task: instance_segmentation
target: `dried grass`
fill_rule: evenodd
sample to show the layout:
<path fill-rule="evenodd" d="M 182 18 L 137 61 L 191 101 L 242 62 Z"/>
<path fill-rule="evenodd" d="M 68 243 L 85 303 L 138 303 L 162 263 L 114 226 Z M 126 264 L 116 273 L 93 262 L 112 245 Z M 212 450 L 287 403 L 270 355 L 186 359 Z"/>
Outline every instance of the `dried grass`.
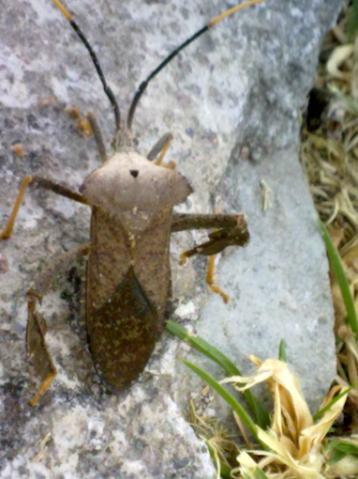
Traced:
<path fill-rule="evenodd" d="M 321 62 L 317 77 L 316 85 L 323 89 L 330 99 L 318 129 L 313 132 L 304 127 L 302 134 L 301 159 L 306 171 L 315 205 L 321 219 L 328 227 L 331 236 L 340 253 L 350 285 L 350 289 L 357 308 L 358 304 L 358 36 L 353 42 L 349 42 L 346 32 L 347 15 L 343 15 L 341 21 L 327 38 L 324 47 L 329 54 L 326 62 Z M 342 385 L 352 385 L 345 413 L 350 416 L 348 429 L 358 431 L 358 421 L 356 410 L 358 406 L 358 349 L 357 342 L 346 322 L 346 313 L 341 294 L 335 279 L 332 277 L 332 288 L 336 319 L 336 325 L 338 372 L 338 383 Z"/>

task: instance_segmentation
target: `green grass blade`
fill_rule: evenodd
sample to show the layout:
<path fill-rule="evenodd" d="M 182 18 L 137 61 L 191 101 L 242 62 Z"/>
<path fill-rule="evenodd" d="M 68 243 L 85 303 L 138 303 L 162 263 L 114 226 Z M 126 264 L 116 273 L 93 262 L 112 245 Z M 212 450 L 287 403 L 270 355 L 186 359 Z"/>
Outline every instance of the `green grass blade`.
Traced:
<path fill-rule="evenodd" d="M 216 461 L 218 459 L 220 463 L 220 475 L 221 479 L 231 479 L 231 469 L 226 463 L 221 460 L 221 458 L 216 455 L 214 449 L 210 444 L 209 441 L 205 441 L 205 442 L 207 446 L 211 457 L 215 465 L 217 466 Z"/>
<path fill-rule="evenodd" d="M 321 419 L 326 412 L 329 411 L 334 404 L 344 396 L 347 395 L 351 388 L 348 388 L 342 391 L 337 395 L 332 398 L 327 405 L 322 408 L 315 414 L 313 418 L 315 422 Z"/>
<path fill-rule="evenodd" d="M 337 439 L 329 441 L 327 448 L 329 455 L 329 464 L 333 464 L 338 462 L 344 458 L 348 456 L 352 456 L 358 459 L 358 446 L 348 441 Z"/>
<path fill-rule="evenodd" d="M 351 9 L 347 20 L 347 31 L 348 37 L 351 42 L 355 40 L 354 39 L 358 32 L 358 0 L 353 0 L 352 3 Z"/>
<path fill-rule="evenodd" d="M 224 369 L 226 373 L 230 376 L 241 375 L 239 370 L 234 363 L 216 348 L 201 338 L 195 335 L 188 333 L 186 329 L 179 324 L 169 319 L 166 323 L 167 330 L 171 333 L 178 337 L 182 340 L 186 342 L 195 349 L 207 357 L 215 362 Z"/>
<path fill-rule="evenodd" d="M 232 479 L 231 472 L 231 471 L 230 467 L 225 464 L 221 463 L 221 467 L 220 474 L 221 479 Z"/>
<path fill-rule="evenodd" d="M 254 473 L 254 478 L 257 479 L 268 479 L 268 476 L 264 473 L 265 472 L 261 470 L 263 469 L 257 468 L 256 469 Z"/>
<path fill-rule="evenodd" d="M 354 334 L 356 339 L 358 339 L 358 320 L 357 313 L 352 295 L 350 291 L 348 280 L 339 254 L 333 243 L 327 230 L 324 224 L 320 222 L 321 233 L 326 247 L 331 266 L 337 280 L 340 289 L 347 313 L 347 322 L 351 328 Z"/>
<path fill-rule="evenodd" d="M 212 360 L 222 368 L 227 376 L 237 376 L 242 374 L 236 366 L 229 358 L 216 348 L 198 336 L 188 333 L 186 329 L 174 321 L 168 320 L 166 323 L 167 330 L 171 333 L 187 343 L 196 350 Z M 262 428 L 265 429 L 269 426 L 270 421 L 268 412 L 262 404 L 251 391 L 245 391 L 242 393 L 251 412 L 255 418 L 256 423 Z"/>
<path fill-rule="evenodd" d="M 184 359 L 183 363 L 193 371 L 202 379 L 214 390 L 220 395 L 231 408 L 239 417 L 244 425 L 257 440 L 256 426 L 250 415 L 246 410 L 235 398 L 229 391 L 218 382 L 216 380 L 213 376 L 204 370 L 189 361 L 185 360 Z"/>
<path fill-rule="evenodd" d="M 279 352 L 278 356 L 279 360 L 284 361 L 282 362 L 287 362 L 287 345 L 285 341 L 282 338 L 279 344 Z"/>
<path fill-rule="evenodd" d="M 345 455 L 351 455 L 357 457 L 358 457 L 358 446 L 348 441 L 340 440 L 332 440 L 330 444 L 330 449 L 331 447 L 334 449 L 341 452 Z"/>
<path fill-rule="evenodd" d="M 339 451 L 332 449 L 332 450 L 328 459 L 328 464 L 334 464 L 340 461 L 345 457 L 346 457 L 346 454 L 345 454 L 340 451 Z"/>
<path fill-rule="evenodd" d="M 243 474 L 243 479 L 268 479 L 268 476 L 261 469 L 257 467 L 255 470 L 253 475 L 246 473 Z"/>

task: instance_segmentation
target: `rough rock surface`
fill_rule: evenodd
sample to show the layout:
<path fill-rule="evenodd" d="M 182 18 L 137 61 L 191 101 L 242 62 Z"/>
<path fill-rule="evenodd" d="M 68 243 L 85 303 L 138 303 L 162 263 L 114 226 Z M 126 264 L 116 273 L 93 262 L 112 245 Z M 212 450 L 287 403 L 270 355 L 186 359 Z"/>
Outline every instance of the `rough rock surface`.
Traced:
<path fill-rule="evenodd" d="M 181 210 L 191 212 L 210 212 L 214 209 L 247 212 L 252 240 L 246 250 L 227 250 L 221 261 L 217 278 L 233 298 L 228 307 L 207 292 L 203 283 L 205 261 L 197 259 L 180 269 L 177 265 L 178 252 L 205 237 L 202 233 L 173 235 L 173 291 L 177 302 L 176 317 L 196 322 L 197 331 L 242 363 L 244 354 L 255 353 L 263 357 L 276 354 L 279 340 L 284 336 L 289 346 L 289 358 L 303 378 L 304 387 L 312 403 L 316 404 L 335 373 L 333 322 L 324 249 L 316 227 L 313 207 L 298 160 L 298 137 L 300 110 L 313 80 L 320 39 L 335 20 L 341 2 L 337 0 L 268 0 L 264 6 L 236 15 L 191 46 L 149 88 L 138 109 L 134 127 L 138 137 L 140 151 L 146 152 L 160 135 L 169 130 L 176 136 L 170 154 L 196 190 Z M 47 192 L 30 191 L 19 216 L 14 237 L 0 245 L 0 355 L 0 478 L 153 478 L 211 478 L 215 474 L 205 447 L 195 436 L 178 405 L 185 402 L 185 386 L 191 377 L 178 366 L 177 357 L 187 350 L 165 335 L 140 380 L 126 394 L 107 395 L 95 375 L 85 343 L 85 332 L 72 299 L 81 279 L 73 269 L 42 304 L 49 325 L 48 344 L 59 372 L 56 383 L 35 411 L 25 404 L 34 387 L 25 358 L 24 342 L 26 319 L 25 293 L 33 278 L 50 257 L 88 239 L 88 210 Z M 99 164 L 93 139 L 83 139 L 63 108 L 70 105 L 96 112 L 109 143 L 113 127 L 111 110 L 85 51 L 50 0 L 1 1 L 0 31 L 1 131 L 0 160 L 0 225 L 7 217 L 20 179 L 27 173 L 37 173 L 61 180 L 77 188 L 84 175 Z M 137 84 L 180 41 L 228 5 L 224 0 L 199 0 L 189 6 L 183 0 L 159 1 L 72 0 L 69 4 L 100 57 L 104 71 L 124 110 Z M 260 182 L 272 190 L 271 208 L 263 212 Z M 15 144 L 22 143 L 25 155 L 16 154 Z"/>

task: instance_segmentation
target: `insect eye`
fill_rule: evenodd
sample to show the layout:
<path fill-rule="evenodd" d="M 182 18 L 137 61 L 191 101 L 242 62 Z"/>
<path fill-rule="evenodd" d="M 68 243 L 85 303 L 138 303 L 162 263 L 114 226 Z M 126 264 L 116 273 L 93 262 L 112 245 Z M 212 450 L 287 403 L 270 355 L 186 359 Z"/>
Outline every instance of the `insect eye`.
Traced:
<path fill-rule="evenodd" d="M 139 171 L 137 170 L 130 170 L 130 174 L 135 178 L 139 175 Z"/>

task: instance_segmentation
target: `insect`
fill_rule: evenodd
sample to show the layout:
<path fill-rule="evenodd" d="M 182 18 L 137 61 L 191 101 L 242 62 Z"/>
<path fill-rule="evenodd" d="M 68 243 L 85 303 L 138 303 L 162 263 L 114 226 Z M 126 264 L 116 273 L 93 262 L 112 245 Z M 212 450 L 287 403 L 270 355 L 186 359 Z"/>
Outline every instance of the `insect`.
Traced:
<path fill-rule="evenodd" d="M 192 191 L 188 180 L 163 160 L 172 138 L 168 132 L 155 144 L 146 157 L 137 152 L 133 142 L 132 125 L 137 105 L 149 83 L 180 51 L 208 30 L 239 10 L 260 3 L 262 0 L 250 0 L 226 10 L 190 37 L 164 59 L 139 87 L 135 93 L 125 122 L 121 119 L 120 110 L 114 95 L 106 80 L 96 54 L 72 15 L 60 0 L 52 0 L 87 49 L 113 110 L 115 122 L 115 135 L 112 143 L 113 153 L 109 156 L 94 114 L 90 113 L 86 117 L 93 132 L 102 164 L 86 177 L 78 192 L 54 181 L 40 176 L 26 176 L 22 181 L 12 211 L 0 236 L 4 240 L 11 236 L 18 211 L 29 186 L 45 189 L 90 207 L 92 211 L 89 243 L 61 256 L 36 280 L 33 288 L 27 292 L 28 312 L 26 339 L 27 352 L 41 383 L 29 403 L 35 407 L 51 385 L 56 375 L 56 370 L 45 342 L 46 322 L 38 310 L 38 305 L 48 290 L 52 274 L 78 256 L 87 255 L 86 294 L 86 325 L 90 350 L 94 363 L 109 384 L 119 390 L 124 389 L 142 372 L 164 327 L 166 307 L 170 296 L 169 246 L 171 233 L 191 229 L 213 229 L 207 241 L 182 254 L 181 262 L 196 254 L 209 256 L 208 285 L 226 301 L 228 297 L 213 280 L 214 266 L 214 255 L 231 245 L 241 246 L 247 243 L 249 236 L 244 215 L 215 214 L 211 215 L 178 214 L 172 211 L 174 206 L 184 201 Z"/>

